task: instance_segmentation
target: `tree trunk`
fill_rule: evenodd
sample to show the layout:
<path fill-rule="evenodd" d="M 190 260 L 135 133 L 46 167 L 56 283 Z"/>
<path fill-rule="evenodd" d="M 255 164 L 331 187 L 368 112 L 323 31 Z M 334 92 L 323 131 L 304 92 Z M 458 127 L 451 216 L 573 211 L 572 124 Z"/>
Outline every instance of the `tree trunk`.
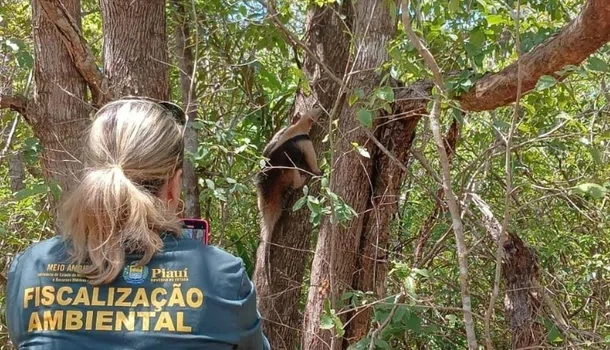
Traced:
<path fill-rule="evenodd" d="M 192 81 L 194 62 L 191 39 L 188 22 L 190 18 L 183 2 L 178 0 L 172 0 L 174 6 L 175 35 L 176 54 L 178 62 L 178 67 L 180 71 L 180 84 L 182 101 L 189 120 L 185 134 L 185 151 L 191 154 L 196 154 L 198 149 L 198 133 L 192 126 L 193 121 L 197 118 L 197 104 L 193 102 L 196 89 L 196 84 Z M 199 199 L 199 191 L 198 176 L 194 165 L 189 156 L 184 161 L 183 189 L 185 198 L 184 216 L 188 218 L 201 218 L 201 213 Z"/>
<path fill-rule="evenodd" d="M 87 102 L 86 85 L 84 80 L 72 62 L 71 56 L 64 44 L 60 35 L 55 26 L 48 18 L 42 8 L 39 0 L 32 0 L 33 17 L 33 34 L 35 59 L 34 74 L 35 85 L 34 96 L 34 103 L 28 103 L 26 114 L 35 134 L 39 139 L 43 148 L 41 160 L 44 174 L 47 181 L 56 183 L 65 191 L 69 191 L 75 183 L 82 168 L 81 160 L 82 134 L 89 124 L 88 116 L 90 111 Z M 80 0 L 63 0 L 63 5 L 68 14 L 75 20 L 76 25 L 80 28 Z"/>
<path fill-rule="evenodd" d="M 504 301 L 505 308 L 508 314 L 512 336 L 512 344 L 515 349 L 538 347 L 546 345 L 546 330 L 543 324 L 539 322 L 542 298 L 535 285 L 539 277 L 539 264 L 534 250 L 526 246 L 524 242 L 516 235 L 510 232 L 504 245 L 505 258 L 502 268 L 502 274 L 506 290 Z"/>
<path fill-rule="evenodd" d="M 388 271 L 387 258 L 387 252 L 389 241 L 390 226 L 393 216 L 397 212 L 401 186 L 406 175 L 397 162 L 406 165 L 418 122 L 426 112 L 426 106 L 431 96 L 432 82 L 419 82 L 396 94 L 396 102 L 393 107 L 393 120 L 377 129 L 376 137 L 396 159 L 392 159 L 378 147 L 373 157 L 375 163 L 371 177 L 374 189 L 372 199 L 365 215 L 353 285 L 354 289 L 366 292 L 372 291 L 377 298 L 384 298 L 386 289 L 386 279 Z M 372 308 L 367 308 L 353 313 L 347 317 L 352 321 L 347 325 L 346 334 L 346 341 L 353 344 L 368 334 Z"/>
<path fill-rule="evenodd" d="M 115 97 L 130 95 L 145 96 L 165 100 L 169 99 L 169 68 L 167 46 L 165 0 L 101 0 L 100 4 L 103 24 L 103 44 L 104 73 L 108 79 L 109 88 Z"/>
<path fill-rule="evenodd" d="M 287 210 L 283 213 L 271 237 L 262 237 L 257 253 L 257 261 L 254 276 L 257 292 L 259 309 L 264 319 L 263 329 L 274 349 L 299 349 L 300 336 L 299 331 L 302 324 L 302 316 L 300 310 L 304 273 L 307 267 L 311 248 L 312 226 L 309 221 L 310 211 L 305 209 L 294 212 L 291 209 L 296 200 L 303 196 L 301 191 L 297 191 L 288 200 Z M 349 48 L 349 37 L 347 33 L 351 19 L 351 5 L 346 0 L 341 7 L 335 4 L 331 6 L 315 7 L 308 12 L 306 27 L 306 43 L 325 63 L 335 75 L 341 77 L 347 64 Z M 315 102 L 320 103 L 327 111 L 331 111 L 340 87 L 332 81 L 327 74 L 310 56 L 306 55 L 303 61 L 303 70 L 312 88 L 312 94 L 308 96 L 301 91 L 296 98 L 295 113 L 303 112 L 311 108 Z M 322 116 L 312 129 L 311 137 L 319 159 L 329 146 L 321 141 L 327 133 L 328 119 Z M 310 183 L 310 193 L 316 194 L 320 186 L 318 182 Z M 269 264 L 265 263 L 264 250 L 269 246 Z M 271 280 L 267 279 L 266 267 L 272 267 L 269 273 Z M 343 20 L 338 15 L 345 16 Z"/>
<path fill-rule="evenodd" d="M 349 106 L 345 103 L 338 123 L 338 129 L 341 135 L 333 145 L 334 159 L 330 188 L 359 214 L 356 218 L 346 223 L 334 224 L 325 219 L 320 231 L 312 267 L 311 283 L 304 318 L 303 349 L 325 349 L 331 342 L 331 335 L 329 331 L 323 331 L 319 326 L 325 300 L 330 299 L 333 308 L 340 308 L 333 299 L 339 298 L 346 290 L 351 288 L 358 258 L 366 210 L 371 206 L 371 194 L 375 193 L 374 182 L 371 176 L 374 163 L 373 159 L 364 157 L 354 149 L 353 142 L 367 149 L 372 156 L 377 153 L 376 147 L 372 142 L 356 117 L 357 105 Z M 396 22 L 387 1 L 362 0 L 352 4 L 354 11 L 355 60 L 352 69 L 353 74 L 348 84 L 349 91 L 360 87 L 364 92 L 365 96 L 369 95 L 381 80 L 381 76 L 375 72 L 388 58 L 386 44 L 396 31 Z M 333 350 L 342 348 L 342 341 L 336 341 Z"/>
<path fill-rule="evenodd" d="M 16 192 L 21 190 L 25 188 L 24 183 L 25 177 L 25 173 L 23 164 L 24 160 L 22 151 L 10 152 L 8 156 L 9 174 L 9 179 L 11 192 Z"/>
<path fill-rule="evenodd" d="M 512 345 L 514 349 L 543 347 L 546 343 L 546 331 L 544 325 L 539 322 L 540 316 L 542 297 L 539 292 L 538 283 L 540 270 L 536 254 L 532 248 L 527 247 L 523 241 L 515 234 L 509 232 L 504 243 L 504 257 L 502 263 L 502 275 L 506 292 L 504 303 L 508 316 L 512 337 Z M 488 204 L 475 194 L 471 194 L 474 203 L 482 214 L 482 223 L 494 240 L 498 242 L 503 228 L 500 223 L 495 217 Z"/>

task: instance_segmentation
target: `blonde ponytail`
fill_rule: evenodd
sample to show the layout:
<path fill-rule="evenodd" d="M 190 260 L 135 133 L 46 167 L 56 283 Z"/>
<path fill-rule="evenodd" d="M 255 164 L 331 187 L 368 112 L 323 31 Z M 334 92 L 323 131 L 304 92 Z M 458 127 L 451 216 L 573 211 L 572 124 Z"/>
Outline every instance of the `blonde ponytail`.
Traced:
<path fill-rule="evenodd" d="M 162 107 L 148 101 L 117 101 L 104 107 L 99 111 L 90 131 L 85 153 L 87 167 L 82 180 L 61 206 L 60 221 L 65 239 L 71 244 L 70 254 L 74 263 L 85 266 L 79 272 L 88 278 L 93 285 L 110 283 L 120 274 L 125 263 L 126 254 L 134 253 L 142 254 L 139 265 L 146 265 L 156 252 L 160 251 L 163 245 L 160 235 L 163 232 L 179 234 L 181 225 L 175 213 L 170 212 L 157 194 L 181 165 L 183 156 L 183 141 L 181 128 Z"/>

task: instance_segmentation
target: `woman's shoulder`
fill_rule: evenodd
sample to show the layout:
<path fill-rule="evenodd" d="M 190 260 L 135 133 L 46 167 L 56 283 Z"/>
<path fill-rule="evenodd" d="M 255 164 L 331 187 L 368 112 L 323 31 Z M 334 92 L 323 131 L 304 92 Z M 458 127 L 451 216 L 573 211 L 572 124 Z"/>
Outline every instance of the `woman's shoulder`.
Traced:
<path fill-rule="evenodd" d="M 212 245 L 203 245 L 200 249 L 203 254 L 200 255 L 206 260 L 213 259 L 214 261 L 226 263 L 236 263 L 240 264 L 243 262 L 241 258 L 236 256 L 224 249 L 220 247 Z"/>
<path fill-rule="evenodd" d="M 234 300 L 239 300 L 249 293 L 252 288 L 242 259 L 219 247 L 210 245 L 200 246 L 197 252 L 194 263 L 198 266 L 197 270 L 203 282 L 227 299 Z"/>
<path fill-rule="evenodd" d="M 55 260 L 58 258 L 63 258 L 67 257 L 67 251 L 65 243 L 61 236 L 54 236 L 54 237 L 43 240 L 32 244 L 22 252 L 16 254 L 11 264 L 11 271 L 19 264 L 26 263 L 34 263 L 40 260 Z"/>
<path fill-rule="evenodd" d="M 202 242 L 191 238 L 176 238 L 170 237 L 163 240 L 165 244 L 164 249 L 167 253 L 174 254 L 180 252 L 188 256 L 189 260 L 196 264 L 203 266 L 214 266 L 220 268 L 225 268 L 236 265 L 241 266 L 243 262 L 242 258 L 237 257 L 226 250 L 217 246 L 206 244 L 202 244 Z"/>

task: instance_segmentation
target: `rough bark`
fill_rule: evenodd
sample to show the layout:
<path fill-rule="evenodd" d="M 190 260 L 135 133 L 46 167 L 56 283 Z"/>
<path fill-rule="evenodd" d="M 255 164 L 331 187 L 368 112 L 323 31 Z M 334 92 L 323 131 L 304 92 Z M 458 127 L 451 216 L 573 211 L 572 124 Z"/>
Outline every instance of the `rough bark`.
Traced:
<path fill-rule="evenodd" d="M 529 52 L 521 56 L 522 95 L 523 95 L 535 87 L 539 79 L 544 75 L 552 75 L 559 79 L 555 73 L 568 65 L 577 65 L 610 40 L 610 3 L 606 0 L 588 0 L 584 5 L 579 15 L 566 25 L 560 32 Z M 463 109 L 470 111 L 476 111 L 491 110 L 508 104 L 515 101 L 517 89 L 517 63 L 515 62 L 499 73 L 491 74 L 477 81 L 472 89 L 458 98 Z"/>
<path fill-rule="evenodd" d="M 103 23 L 103 41 L 104 72 L 107 77 L 110 91 L 117 97 L 128 95 L 145 96 L 165 100 L 169 99 L 169 70 L 167 46 L 165 0 L 135 0 L 131 1 L 117 0 L 101 0 L 100 4 Z"/>
<path fill-rule="evenodd" d="M 198 149 L 198 133 L 192 126 L 193 121 L 197 118 L 197 105 L 194 98 L 196 84 L 192 80 L 194 69 L 194 60 L 190 32 L 188 22 L 189 18 L 188 13 L 183 2 L 178 0 L 171 0 L 174 7 L 175 37 L 176 52 L 180 77 L 180 87 L 183 105 L 189 119 L 185 135 L 185 147 L 186 151 L 192 154 L 196 154 Z M 197 172 L 193 163 L 188 156 L 184 163 L 183 187 L 185 202 L 184 213 L 186 217 L 193 218 L 201 218 L 201 213 L 199 199 L 199 188 Z"/>
<path fill-rule="evenodd" d="M 310 212 L 305 208 L 295 212 L 291 210 L 294 203 L 302 196 L 302 192 L 298 191 L 289 198 L 287 208 L 280 219 L 271 237 L 262 237 L 257 253 L 257 261 L 254 276 L 257 292 L 259 309 L 264 319 L 263 325 L 264 331 L 274 349 L 295 349 L 299 347 L 302 316 L 299 310 L 301 301 L 304 273 L 307 267 L 310 255 L 312 235 L 312 226 L 309 220 Z M 313 50 L 317 56 L 323 58 L 327 67 L 336 75 L 342 77 L 349 55 L 349 37 L 347 33 L 351 19 L 351 5 L 347 1 L 341 6 L 336 5 L 312 8 L 307 15 L 305 44 Z M 320 103 L 329 112 L 337 97 L 339 87 L 311 57 L 306 55 L 303 60 L 303 70 L 312 88 L 312 95 L 307 95 L 301 91 L 297 96 L 294 113 L 304 112 L 312 107 L 315 102 Z M 320 160 L 328 147 L 322 140 L 327 133 L 328 118 L 324 115 L 312 129 L 311 137 Z M 318 182 L 309 183 L 311 193 L 317 193 L 319 186 Z M 264 264 L 264 252 L 268 244 L 270 264 Z M 340 20 L 339 14 L 344 15 L 346 19 Z M 268 274 L 266 268 L 270 266 L 272 270 Z M 271 275 L 271 280 L 266 279 Z"/>
<path fill-rule="evenodd" d="M 25 97 L 18 95 L 0 95 L 0 109 L 10 109 L 24 115 L 27 107 L 27 100 Z"/>
<path fill-rule="evenodd" d="M 370 154 L 375 154 L 377 148 L 371 141 L 355 115 L 359 107 L 355 105 L 350 107 L 346 104 L 343 108 L 338 123 L 339 136 L 333 147 L 335 161 L 332 165 L 331 190 L 353 208 L 358 215 L 354 220 L 340 224 L 332 224 L 328 219 L 323 223 L 319 235 L 312 267 L 311 283 L 304 318 L 303 349 L 326 349 L 331 342 L 331 332 L 320 329 L 319 325 L 325 300 L 330 298 L 333 306 L 339 308 L 332 300 L 342 295 L 344 291 L 351 288 L 358 258 L 365 211 L 370 205 L 373 190 L 371 178 L 373 163 L 372 159 L 363 157 L 353 146 L 352 142 L 367 148 Z M 367 96 L 380 82 L 381 76 L 374 71 L 388 59 L 386 44 L 396 31 L 396 22 L 391 13 L 389 3 L 385 1 L 362 0 L 352 4 L 354 11 L 354 22 L 355 58 L 352 71 L 353 75 L 348 85 L 349 89 L 361 88 Z M 336 341 L 333 349 L 340 349 L 343 341 Z"/>
<path fill-rule="evenodd" d="M 16 151 L 18 152 L 13 152 L 8 155 L 9 175 L 8 173 L 9 179 L 11 192 L 16 192 L 21 190 L 25 188 L 24 183 L 25 177 L 25 173 L 23 163 L 24 162 L 23 155 L 22 151 Z"/>
<path fill-rule="evenodd" d="M 364 217 L 362 234 L 353 285 L 354 289 L 367 292 L 372 291 L 377 298 L 384 298 L 388 269 L 387 252 L 389 241 L 390 226 L 394 215 L 398 209 L 398 201 L 400 194 L 400 189 L 406 174 L 395 161 L 405 164 L 408 160 L 409 151 L 414 138 L 417 125 L 422 116 L 426 113 L 426 106 L 431 96 L 432 82 L 419 82 L 396 94 L 396 102 L 393 107 L 393 115 L 390 122 L 378 128 L 376 134 L 377 139 L 395 156 L 396 160 L 390 159 L 381 149 L 377 149 L 373 157 L 375 163 L 371 177 L 374 189 L 373 195 L 367 212 Z M 368 334 L 372 308 L 358 309 L 356 314 L 348 316 L 351 320 L 346 329 L 346 340 L 350 343 L 355 343 Z"/>
<path fill-rule="evenodd" d="M 506 292 L 504 303 L 508 316 L 512 337 L 512 346 L 517 349 L 526 348 L 535 348 L 546 344 L 546 331 L 544 325 L 538 321 L 543 299 L 539 292 L 538 281 L 540 272 L 539 265 L 535 251 L 529 247 L 514 233 L 508 231 L 506 240 L 503 246 L 504 256 L 502 263 L 502 276 Z M 497 243 L 503 228 L 500 223 L 494 216 L 489 205 L 482 200 L 477 194 L 471 194 L 473 202 L 482 214 L 482 223 L 494 240 Z"/>
<path fill-rule="evenodd" d="M 33 32 L 35 60 L 34 71 L 35 85 L 33 103 L 29 103 L 26 113 L 36 135 L 39 139 L 43 148 L 42 159 L 43 173 L 48 181 L 57 183 L 64 191 L 69 190 L 77 180 L 78 172 L 83 168 L 80 160 L 82 141 L 82 133 L 87 127 L 89 123 L 88 115 L 89 109 L 86 100 L 86 83 L 72 62 L 71 54 L 62 42 L 62 37 L 53 22 L 49 20 L 42 8 L 39 0 L 32 0 L 33 17 Z M 64 0 L 62 4 L 66 13 L 74 18 L 76 27 L 80 27 L 80 0 Z"/>
<path fill-rule="evenodd" d="M 81 75 L 85 80 L 91 90 L 94 104 L 100 105 L 110 100 L 110 97 L 108 93 L 105 78 L 98 69 L 94 56 L 92 52 L 81 33 L 79 24 L 75 21 L 75 17 L 70 14 L 67 9 L 60 0 L 41 0 L 40 4 L 46 15 L 55 25 L 61 38 L 72 58 L 73 63 Z M 80 12 L 76 17 L 80 22 Z"/>

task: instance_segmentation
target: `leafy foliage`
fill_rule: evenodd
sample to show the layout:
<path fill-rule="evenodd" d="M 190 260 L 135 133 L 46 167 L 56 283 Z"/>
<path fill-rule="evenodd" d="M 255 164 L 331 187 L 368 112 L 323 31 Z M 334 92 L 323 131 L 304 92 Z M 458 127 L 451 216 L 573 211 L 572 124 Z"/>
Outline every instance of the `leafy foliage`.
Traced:
<path fill-rule="evenodd" d="M 512 197 L 510 231 L 515 232 L 536 252 L 542 273 L 541 279 L 568 318 L 574 331 L 567 335 L 550 319 L 541 317 L 549 344 L 560 346 L 588 331 L 610 340 L 609 298 L 610 230 L 608 204 L 610 189 L 610 94 L 608 86 L 610 49 L 607 45 L 580 66 L 566 68 L 555 77 L 543 76 L 535 90 L 523 98 L 514 144 L 512 165 L 515 190 Z M 188 155 L 200 175 L 202 212 L 212 225 L 212 241 L 242 257 L 251 274 L 253 270 L 259 230 L 253 176 L 260 168 L 262 146 L 286 122 L 296 91 L 310 92 L 310 83 L 299 66 L 304 54 L 287 42 L 282 32 L 265 19 L 266 11 L 258 2 L 195 1 L 189 21 L 197 65 L 198 151 Z M 392 227 L 389 256 L 391 270 L 385 294 L 391 296 L 404 292 L 405 300 L 400 306 L 369 291 L 346 291 L 341 301 L 346 309 L 375 305 L 370 334 L 352 348 L 370 349 L 371 334 L 391 316 L 389 323 L 374 339 L 375 349 L 405 348 L 454 349 L 465 348 L 453 236 L 448 234 L 452 222 L 446 211 L 433 221 L 421 261 L 414 256 L 418 236 L 435 207 L 438 185 L 426 168 L 414 160 L 401 192 L 397 217 Z M 440 1 L 420 0 L 412 2 L 421 14 L 413 23 L 444 71 L 458 72 L 447 80 L 454 97 L 468 90 L 484 73 L 500 70 L 515 61 L 514 1 Z M 26 123 L 19 123 L 9 152 L 23 155 L 24 180 L 21 189 L 11 188 L 10 180 L 0 182 L 0 273 L 14 255 L 32 243 L 55 234 L 50 213 L 51 199 L 58 197 L 61 189 L 44 181 L 40 164 L 41 147 Z M 484 197 L 499 218 L 504 209 L 504 142 L 512 115 L 512 108 L 462 115 L 456 112 L 459 106 L 446 105 L 442 116 L 446 128 L 455 116 L 461 123 L 461 135 L 453 165 L 454 188 L 462 200 L 469 191 Z M 33 63 L 30 1 L 10 0 L 0 6 L 0 72 L 3 77 L 0 93 L 9 88 L 29 96 Z M 390 59 L 382 68 L 387 74 L 381 85 L 366 92 L 358 89 L 347 93 L 348 102 L 363 127 L 374 128 L 379 110 L 389 113 L 396 96 L 388 81 L 390 76 L 407 84 L 431 75 L 401 29 L 387 47 Z M 464 218 L 470 251 L 472 308 L 477 315 L 484 315 L 493 283 L 495 244 L 483 228 L 476 210 L 466 209 Z M 554 34 L 577 13 L 584 1 L 522 1 L 520 48 L 525 53 Z M 328 216 L 343 225 L 358 214 L 328 187 L 328 178 L 322 178 L 320 193 L 310 193 L 307 186 L 292 210 L 308 210 L 315 227 Z M 279 19 L 292 31 L 302 36 L 307 8 L 336 1 L 278 1 Z M 83 0 L 82 31 L 101 63 L 102 26 L 97 1 Z M 497 302 L 491 333 L 497 348 L 510 348 L 510 330 L 505 309 Z M 436 172 L 440 168 L 426 123 L 420 123 L 414 149 L 422 153 Z M 345 325 L 328 303 L 320 326 L 342 335 Z M 0 150 L 4 147 L 15 113 L 0 112 Z M 171 96 L 179 101 L 179 75 L 172 56 Z M 7 343 L 2 310 L 6 296 L 0 291 L 0 344 Z M 9 179 L 10 162 L 0 162 L 0 178 Z M 371 156 L 365 145 L 351 144 L 364 159 Z M 168 15 L 168 29 L 173 27 L 172 17 Z M 170 38 L 170 52 L 175 44 Z"/>

